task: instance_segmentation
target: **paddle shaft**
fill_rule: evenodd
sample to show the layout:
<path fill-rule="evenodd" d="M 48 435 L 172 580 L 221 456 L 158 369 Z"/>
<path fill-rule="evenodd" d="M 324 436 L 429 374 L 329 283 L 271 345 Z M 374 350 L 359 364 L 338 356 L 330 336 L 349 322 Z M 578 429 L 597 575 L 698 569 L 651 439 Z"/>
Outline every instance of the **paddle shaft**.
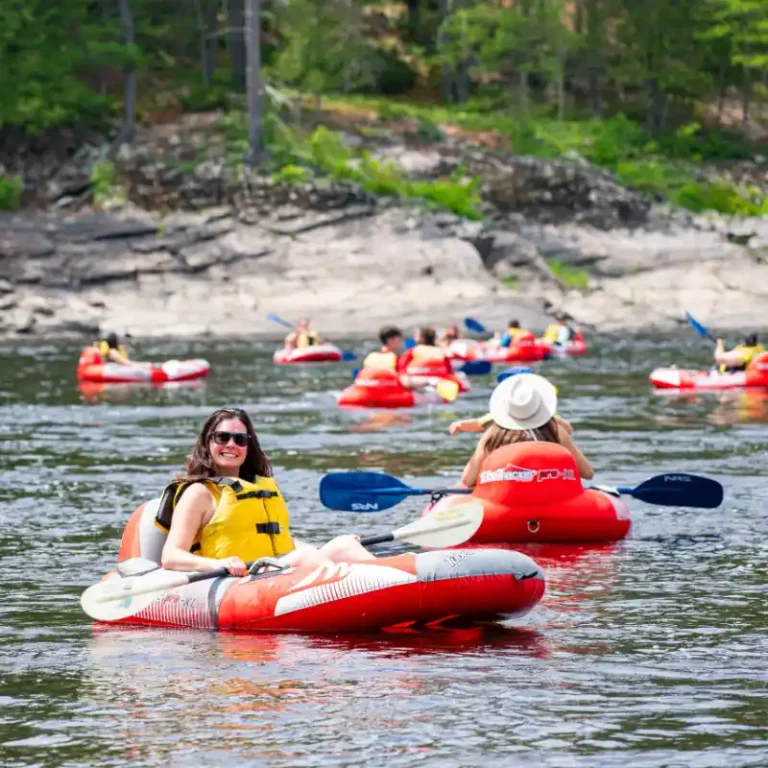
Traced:
<path fill-rule="evenodd" d="M 436 489 L 412 488 L 404 487 L 402 488 L 378 489 L 373 489 L 370 493 L 375 495 L 394 496 L 428 495 L 429 494 L 439 495 L 456 494 L 471 494 L 474 488 L 458 488 Z"/>

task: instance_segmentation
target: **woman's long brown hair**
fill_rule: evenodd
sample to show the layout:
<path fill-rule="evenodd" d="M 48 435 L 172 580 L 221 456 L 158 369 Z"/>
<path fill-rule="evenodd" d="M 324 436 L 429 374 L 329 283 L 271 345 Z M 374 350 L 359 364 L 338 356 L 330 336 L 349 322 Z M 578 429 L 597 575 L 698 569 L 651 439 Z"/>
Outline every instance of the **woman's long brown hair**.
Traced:
<path fill-rule="evenodd" d="M 557 424 L 554 416 L 542 426 L 534 430 L 514 430 L 506 429 L 494 423 L 489 428 L 484 439 L 484 450 L 485 456 L 501 447 L 522 442 L 533 441 L 532 432 L 537 441 L 543 442 L 560 443 Z"/>
<path fill-rule="evenodd" d="M 255 482 L 257 476 L 272 477 L 273 473 L 271 464 L 261 448 L 251 418 L 244 410 L 237 408 L 222 408 L 216 410 L 206 421 L 196 440 L 195 446 L 186 463 L 186 472 L 174 479 L 179 482 L 195 482 L 217 476 L 217 471 L 209 449 L 209 444 L 213 434 L 221 422 L 229 418 L 239 419 L 246 427 L 249 440 L 246 458 L 239 471 L 239 477 L 250 482 Z"/>

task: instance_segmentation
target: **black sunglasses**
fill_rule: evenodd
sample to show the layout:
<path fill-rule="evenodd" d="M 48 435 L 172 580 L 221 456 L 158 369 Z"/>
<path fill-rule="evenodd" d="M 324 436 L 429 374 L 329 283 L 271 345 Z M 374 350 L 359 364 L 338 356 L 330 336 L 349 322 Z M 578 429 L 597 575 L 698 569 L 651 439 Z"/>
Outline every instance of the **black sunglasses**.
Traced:
<path fill-rule="evenodd" d="M 232 440 L 238 447 L 246 447 L 249 443 L 250 436 L 246 433 L 222 431 L 214 431 L 211 438 L 215 444 L 225 446 Z"/>

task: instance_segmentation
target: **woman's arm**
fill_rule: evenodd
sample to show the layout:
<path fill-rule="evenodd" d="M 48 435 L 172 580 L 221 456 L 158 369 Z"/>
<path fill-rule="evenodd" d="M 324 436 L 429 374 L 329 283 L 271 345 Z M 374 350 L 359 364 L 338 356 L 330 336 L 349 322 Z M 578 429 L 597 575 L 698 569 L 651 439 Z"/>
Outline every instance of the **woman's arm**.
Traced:
<path fill-rule="evenodd" d="M 589 462 L 574 442 L 567 430 L 561 430 L 559 433 L 559 441 L 575 458 L 580 476 L 584 479 L 591 479 L 594 475 L 594 471 Z"/>
<path fill-rule="evenodd" d="M 130 360 L 122 354 L 116 349 L 110 348 L 107 354 L 107 357 L 109 361 L 122 365 L 129 365 L 134 363 Z"/>
<path fill-rule="evenodd" d="M 462 473 L 461 482 L 468 487 L 474 487 L 477 481 L 483 461 L 485 457 L 485 441 L 488 433 L 486 432 L 480 439 L 473 455 L 467 463 Z"/>
<path fill-rule="evenodd" d="M 241 559 L 237 557 L 219 559 L 202 557 L 191 553 L 190 549 L 200 530 L 209 522 L 215 511 L 216 502 L 210 491 L 201 483 L 195 483 L 184 492 L 175 508 L 169 533 L 161 555 L 161 564 L 163 568 L 182 571 L 211 571 L 223 566 L 227 568 L 232 575 L 243 576 L 247 574 L 247 569 Z"/>

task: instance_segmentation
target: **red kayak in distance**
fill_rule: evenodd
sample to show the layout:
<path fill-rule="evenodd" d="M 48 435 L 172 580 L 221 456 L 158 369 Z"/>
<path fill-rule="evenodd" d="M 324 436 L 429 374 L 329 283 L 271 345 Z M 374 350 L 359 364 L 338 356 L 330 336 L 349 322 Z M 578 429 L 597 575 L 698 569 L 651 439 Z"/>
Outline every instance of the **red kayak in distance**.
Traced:
<path fill-rule="evenodd" d="M 650 374 L 649 379 L 653 387 L 658 389 L 715 391 L 742 388 L 768 388 L 768 351 L 754 358 L 745 371 L 729 372 L 722 372 L 715 370 L 706 371 L 673 367 L 656 369 Z"/>

